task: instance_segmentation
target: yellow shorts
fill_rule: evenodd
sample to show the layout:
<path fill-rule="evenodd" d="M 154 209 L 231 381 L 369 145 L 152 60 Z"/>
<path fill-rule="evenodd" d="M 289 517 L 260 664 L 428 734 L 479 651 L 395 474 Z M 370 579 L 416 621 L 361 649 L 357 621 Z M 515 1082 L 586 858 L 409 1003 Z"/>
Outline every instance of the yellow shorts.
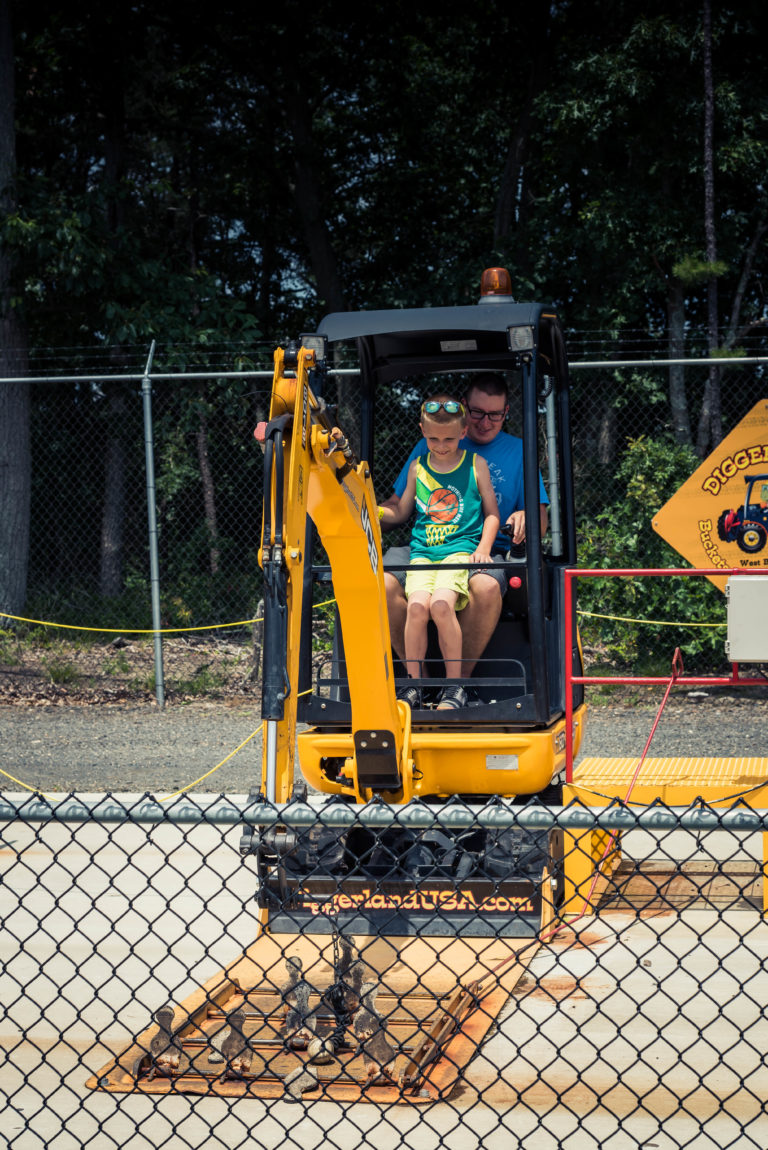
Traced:
<path fill-rule="evenodd" d="M 438 561 L 431 561 L 427 558 L 415 557 L 411 559 L 411 563 L 424 569 L 406 572 L 405 594 L 407 599 L 415 591 L 431 593 L 439 589 L 454 590 L 457 594 L 456 611 L 463 609 L 468 601 L 468 587 L 469 573 L 467 568 L 461 569 L 445 570 L 443 564 L 468 563 L 471 557 L 470 553 L 456 553 Z"/>

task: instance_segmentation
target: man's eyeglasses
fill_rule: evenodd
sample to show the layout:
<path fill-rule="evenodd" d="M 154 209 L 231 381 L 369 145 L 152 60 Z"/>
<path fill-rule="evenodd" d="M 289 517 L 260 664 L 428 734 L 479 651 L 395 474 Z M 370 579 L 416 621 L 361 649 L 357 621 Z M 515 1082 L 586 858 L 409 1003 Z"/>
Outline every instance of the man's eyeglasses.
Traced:
<path fill-rule="evenodd" d="M 501 411 L 487 411 L 473 407 L 468 407 L 467 410 L 469 417 L 479 422 L 484 418 L 493 423 L 497 423 L 501 422 L 505 419 L 507 412 L 507 406 Z"/>
<path fill-rule="evenodd" d="M 435 414 L 442 409 L 448 414 L 458 414 L 463 416 L 465 413 L 464 405 L 458 401 L 452 400 L 439 401 L 435 400 L 430 400 L 422 403 L 422 414 Z"/>

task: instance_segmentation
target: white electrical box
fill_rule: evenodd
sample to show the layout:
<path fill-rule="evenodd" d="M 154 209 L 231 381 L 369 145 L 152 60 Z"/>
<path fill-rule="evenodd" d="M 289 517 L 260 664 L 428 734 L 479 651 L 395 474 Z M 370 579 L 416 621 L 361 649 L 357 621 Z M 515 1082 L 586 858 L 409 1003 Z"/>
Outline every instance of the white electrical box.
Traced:
<path fill-rule="evenodd" d="M 727 605 L 727 637 L 725 648 L 727 658 L 734 663 L 768 663 L 768 574 L 734 575 L 728 579 L 725 590 Z"/>

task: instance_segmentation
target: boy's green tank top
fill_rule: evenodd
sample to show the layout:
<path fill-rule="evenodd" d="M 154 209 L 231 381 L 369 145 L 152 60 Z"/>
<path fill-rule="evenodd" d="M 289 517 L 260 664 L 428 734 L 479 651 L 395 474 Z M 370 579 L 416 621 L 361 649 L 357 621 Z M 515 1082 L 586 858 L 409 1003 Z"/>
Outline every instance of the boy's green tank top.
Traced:
<path fill-rule="evenodd" d="M 437 561 L 457 552 L 473 553 L 480 541 L 484 520 L 481 497 L 478 489 L 474 454 L 463 449 L 461 460 L 451 472 L 436 472 L 429 466 L 430 454 L 417 458 L 415 501 L 416 518 L 411 537 L 411 555 Z"/>

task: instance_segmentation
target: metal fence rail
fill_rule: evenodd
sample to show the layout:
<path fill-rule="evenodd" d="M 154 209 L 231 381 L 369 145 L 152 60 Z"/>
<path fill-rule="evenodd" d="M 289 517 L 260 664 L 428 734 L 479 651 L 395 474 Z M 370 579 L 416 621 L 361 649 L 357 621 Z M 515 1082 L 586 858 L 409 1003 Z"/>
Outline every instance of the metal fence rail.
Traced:
<path fill-rule="evenodd" d="M 768 1142 L 767 927 L 762 914 L 763 853 L 768 811 L 736 805 L 563 807 L 505 803 L 351 807 L 315 798 L 278 807 L 253 799 L 189 795 L 172 802 L 125 795 L 43 797 L 0 795 L 0 1003 L 0 1086 L 5 1144 L 12 1150 L 112 1147 L 457 1147 L 589 1148 L 764 1147 Z M 319 896 L 332 908 L 319 932 L 291 886 L 291 858 L 349 847 L 353 835 L 368 836 L 363 871 L 376 928 L 365 934 L 338 887 Z M 567 880 L 581 835 L 611 830 L 620 846 L 602 878 L 596 914 L 588 913 Z M 499 894 L 498 849 L 521 860 L 543 913 L 533 927 Z M 407 935 L 389 880 L 397 869 L 433 913 L 425 929 Z M 254 835 L 274 845 L 280 835 L 287 886 L 275 893 L 248 847 Z M 454 856 L 440 851 L 452 835 L 486 867 L 484 894 L 463 880 Z M 543 868 L 541 844 L 565 836 L 564 856 Z M 433 894 L 447 874 L 454 901 Z M 386 876 L 370 861 L 378 850 L 388 860 Z M 484 929 L 491 913 L 504 921 L 503 929 Z"/>

